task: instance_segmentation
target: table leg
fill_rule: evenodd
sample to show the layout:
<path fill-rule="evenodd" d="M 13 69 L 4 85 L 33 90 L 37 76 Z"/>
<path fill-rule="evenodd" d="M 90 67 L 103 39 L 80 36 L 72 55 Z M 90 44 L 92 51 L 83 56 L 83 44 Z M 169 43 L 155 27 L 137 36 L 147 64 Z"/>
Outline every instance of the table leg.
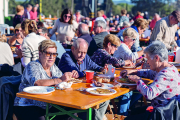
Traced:
<path fill-rule="evenodd" d="M 92 120 L 92 108 L 89 108 L 87 111 L 87 120 Z"/>
<path fill-rule="evenodd" d="M 47 103 L 46 106 L 46 115 L 45 119 L 48 120 L 49 120 L 49 114 L 48 116 L 49 108 L 49 103 Z"/>

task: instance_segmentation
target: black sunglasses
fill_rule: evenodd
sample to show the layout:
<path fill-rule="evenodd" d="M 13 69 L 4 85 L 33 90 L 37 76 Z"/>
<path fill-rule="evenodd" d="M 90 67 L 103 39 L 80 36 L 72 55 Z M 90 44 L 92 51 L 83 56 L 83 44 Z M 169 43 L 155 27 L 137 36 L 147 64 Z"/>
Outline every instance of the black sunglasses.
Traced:
<path fill-rule="evenodd" d="M 67 18 L 71 18 L 71 16 L 64 15 L 66 19 Z"/>
<path fill-rule="evenodd" d="M 117 48 L 118 48 L 118 46 L 112 43 L 111 44 L 111 45 Z"/>
<path fill-rule="evenodd" d="M 58 56 L 58 53 L 53 53 L 45 51 L 44 52 L 48 58 L 49 57 L 52 55 L 54 58 Z"/>

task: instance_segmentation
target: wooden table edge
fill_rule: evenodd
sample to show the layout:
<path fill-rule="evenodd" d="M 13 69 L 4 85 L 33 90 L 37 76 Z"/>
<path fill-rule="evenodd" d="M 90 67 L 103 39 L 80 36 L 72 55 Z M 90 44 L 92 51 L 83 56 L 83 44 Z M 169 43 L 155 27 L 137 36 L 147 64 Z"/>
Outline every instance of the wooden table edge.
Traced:
<path fill-rule="evenodd" d="M 127 89 L 126 89 L 122 92 L 118 94 L 122 94 L 120 95 L 115 95 L 118 93 L 114 94 L 115 96 L 112 98 L 111 99 L 107 98 L 103 99 L 99 101 L 98 100 L 98 104 L 97 102 L 89 104 L 89 105 L 82 106 L 72 105 L 64 103 L 61 103 L 54 101 L 49 102 L 48 100 L 42 99 L 37 98 L 29 96 L 28 95 L 28 93 L 22 92 L 16 93 L 16 96 L 19 97 L 30 99 L 39 101 L 49 103 L 63 106 L 67 107 L 71 107 L 72 108 L 85 110 L 96 106 L 96 105 L 100 105 L 99 104 L 104 102 L 115 98 L 129 92 L 131 90 Z M 26 96 L 23 95 L 24 93 L 27 94 Z M 31 94 L 29 94 L 29 95 L 33 95 Z"/>

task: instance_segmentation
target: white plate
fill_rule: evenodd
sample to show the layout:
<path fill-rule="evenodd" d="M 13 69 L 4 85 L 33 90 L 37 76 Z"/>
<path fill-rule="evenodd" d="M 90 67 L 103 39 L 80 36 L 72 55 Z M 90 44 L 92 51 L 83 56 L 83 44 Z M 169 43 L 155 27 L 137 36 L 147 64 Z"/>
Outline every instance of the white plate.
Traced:
<path fill-rule="evenodd" d="M 105 83 L 101 83 L 105 86 L 102 88 L 108 88 L 115 87 L 111 84 Z M 94 87 L 98 87 L 94 85 L 96 84 L 92 83 L 91 86 Z"/>
<path fill-rule="evenodd" d="M 111 95 L 115 94 L 117 91 L 113 89 L 106 88 L 100 87 L 95 87 L 91 88 L 87 88 L 86 91 L 94 95 L 101 95 L 99 96 Z M 100 94 L 91 92 L 91 90 L 94 90 L 99 88 L 104 89 L 108 89 L 112 91 L 114 93 L 106 94 Z"/>
<path fill-rule="evenodd" d="M 173 64 L 175 66 L 180 66 L 180 63 L 174 62 L 169 62 L 169 64 Z"/>
<path fill-rule="evenodd" d="M 31 94 L 48 94 L 56 90 L 52 87 L 42 86 L 30 86 L 32 87 L 27 87 L 23 89 L 23 91 Z"/>
<path fill-rule="evenodd" d="M 123 66 L 123 68 L 135 68 L 135 66 Z"/>

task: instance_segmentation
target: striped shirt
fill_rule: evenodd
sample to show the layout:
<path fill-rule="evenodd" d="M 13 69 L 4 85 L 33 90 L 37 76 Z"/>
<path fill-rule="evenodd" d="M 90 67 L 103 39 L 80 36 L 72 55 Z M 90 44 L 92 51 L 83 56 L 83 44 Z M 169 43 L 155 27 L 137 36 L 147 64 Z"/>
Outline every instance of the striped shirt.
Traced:
<path fill-rule="evenodd" d="M 31 33 L 27 35 L 24 39 L 21 48 L 22 46 L 22 53 L 23 59 L 22 63 L 24 67 L 31 61 L 34 61 L 38 59 L 39 58 L 39 54 L 38 47 L 40 42 L 46 39 L 45 37 L 37 35 L 35 33 Z"/>

